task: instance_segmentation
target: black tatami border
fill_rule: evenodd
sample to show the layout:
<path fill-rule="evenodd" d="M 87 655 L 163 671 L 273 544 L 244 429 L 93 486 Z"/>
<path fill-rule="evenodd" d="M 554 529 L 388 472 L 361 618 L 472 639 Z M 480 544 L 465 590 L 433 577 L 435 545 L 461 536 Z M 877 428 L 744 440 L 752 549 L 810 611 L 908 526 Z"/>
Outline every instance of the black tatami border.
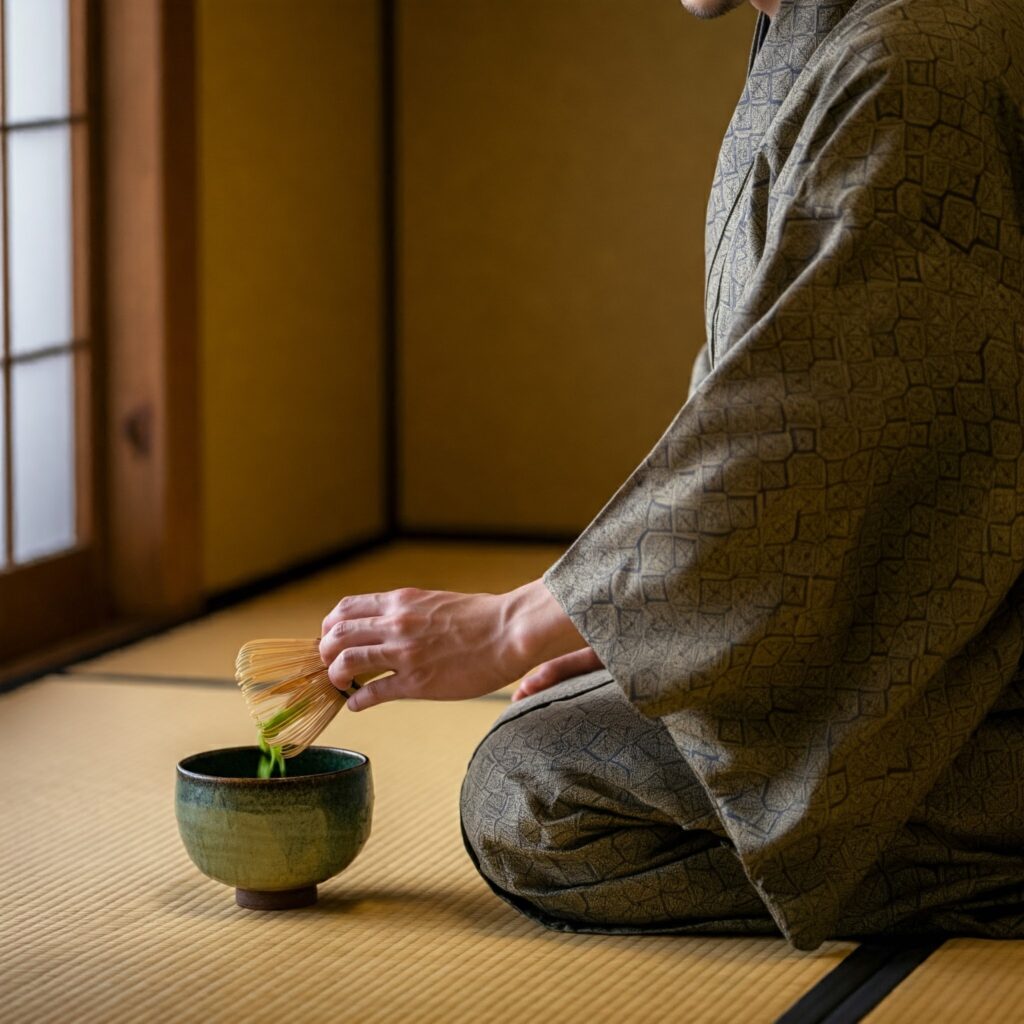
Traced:
<path fill-rule="evenodd" d="M 105 682 L 136 684 L 165 684 L 177 686 L 185 686 L 202 689 L 229 689 L 237 686 L 235 678 L 223 677 L 178 675 L 170 674 L 83 670 L 70 666 L 53 674 L 83 682 Z"/>
<path fill-rule="evenodd" d="M 73 665 L 50 674 L 84 682 L 106 682 L 136 684 L 159 684 L 217 690 L 230 689 L 237 685 L 236 679 L 227 677 L 179 675 L 168 674 L 89 670 L 76 669 Z M 474 699 L 507 703 L 510 697 L 507 693 L 495 692 Z"/>
<path fill-rule="evenodd" d="M 776 1020 L 775 1024 L 856 1024 L 876 1007 L 942 944 L 942 938 L 905 944 L 865 942 L 860 945 Z"/>

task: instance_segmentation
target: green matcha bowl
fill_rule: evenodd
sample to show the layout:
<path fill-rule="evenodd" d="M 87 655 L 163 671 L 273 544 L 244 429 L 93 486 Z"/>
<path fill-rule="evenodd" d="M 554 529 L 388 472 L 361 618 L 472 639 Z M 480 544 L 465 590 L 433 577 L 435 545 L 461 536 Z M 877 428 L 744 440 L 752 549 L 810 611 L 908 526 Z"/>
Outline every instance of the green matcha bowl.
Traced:
<path fill-rule="evenodd" d="M 235 888 L 238 906 L 266 910 L 289 909 L 317 902 L 317 885 L 339 873 L 351 863 L 370 835 L 373 795 L 370 762 L 365 755 L 340 748 L 311 747 L 287 762 L 287 777 L 256 778 L 260 752 L 256 746 L 206 751 L 178 762 L 175 803 L 179 831 L 188 854 L 202 873 Z"/>

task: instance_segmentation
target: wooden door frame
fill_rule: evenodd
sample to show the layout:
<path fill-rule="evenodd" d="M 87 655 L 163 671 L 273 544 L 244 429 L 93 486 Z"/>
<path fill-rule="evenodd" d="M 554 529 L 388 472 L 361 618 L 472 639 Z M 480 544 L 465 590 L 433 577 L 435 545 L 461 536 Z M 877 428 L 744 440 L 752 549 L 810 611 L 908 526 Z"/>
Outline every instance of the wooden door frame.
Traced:
<path fill-rule="evenodd" d="M 88 151 L 73 132 L 75 340 L 87 337 L 91 347 L 75 357 L 77 548 L 4 572 L 0 674 L 17 673 L 22 665 L 57 662 L 104 637 L 166 622 L 194 612 L 202 602 L 199 484 L 200 472 L 195 68 L 195 0 L 69 0 L 72 65 L 72 109 L 84 98 L 88 117 Z"/>
<path fill-rule="evenodd" d="M 53 643 L 56 637 L 83 633 L 102 625 L 109 613 L 99 538 L 96 529 L 100 501 L 95 454 L 91 439 L 99 436 L 94 386 L 96 325 L 92 319 L 93 289 L 96 279 L 92 187 L 96 108 L 94 63 L 88 41 L 95 0 L 68 0 L 68 113 L 54 122 L 67 125 L 72 166 L 72 181 L 73 325 L 69 339 L 54 338 L 54 348 L 67 349 L 73 370 L 74 420 L 74 473 L 76 542 L 71 548 L 22 564 L 14 563 L 13 453 L 11 431 L 4 431 L 4 475 L 3 498 L 6 508 L 6 535 L 0 539 L 0 548 L 12 557 L 0 574 L 0 660 L 9 662 Z M 3 231 L 3 327 L 0 352 L 6 363 L 3 385 L 9 427 L 14 365 L 11 352 L 8 231 Z M 2 219 L 9 224 L 8 198 L 7 137 L 5 133 L 0 161 Z M 7 28 L 4 13 L 0 11 L 0 47 Z M 0 106 L 7 122 L 6 101 Z"/>
<path fill-rule="evenodd" d="M 99 186 L 96 193 L 102 225 L 100 319 L 105 383 L 105 548 L 114 616 L 135 621 L 169 619 L 195 611 L 202 603 L 198 263 L 197 201 L 196 0 L 99 0 L 95 41 L 100 65 Z"/>

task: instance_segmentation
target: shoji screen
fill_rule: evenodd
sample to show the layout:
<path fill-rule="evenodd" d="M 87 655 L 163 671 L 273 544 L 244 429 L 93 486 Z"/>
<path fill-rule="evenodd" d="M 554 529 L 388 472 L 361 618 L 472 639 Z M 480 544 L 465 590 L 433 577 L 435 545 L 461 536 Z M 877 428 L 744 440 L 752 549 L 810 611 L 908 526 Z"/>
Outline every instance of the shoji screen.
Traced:
<path fill-rule="evenodd" d="M 101 505 L 95 470 L 101 442 L 96 420 L 98 368 L 90 298 L 92 283 L 90 152 L 93 113 L 88 106 L 86 55 L 87 0 L 0 0 L 0 123 L 3 127 L 0 165 L 0 579 L 0 663 L 97 624 L 107 612 L 99 537 Z"/>
<path fill-rule="evenodd" d="M 88 129 L 81 34 L 84 30 L 84 5 L 66 0 L 4 0 L 2 14 L 3 44 L 2 269 L 3 321 L 3 357 L 0 366 L 0 467 L 0 566 L 18 566 L 74 549 L 85 537 L 90 439 L 87 376 L 90 344 L 87 293 L 89 267 L 85 233 L 88 215 L 87 138 Z"/>

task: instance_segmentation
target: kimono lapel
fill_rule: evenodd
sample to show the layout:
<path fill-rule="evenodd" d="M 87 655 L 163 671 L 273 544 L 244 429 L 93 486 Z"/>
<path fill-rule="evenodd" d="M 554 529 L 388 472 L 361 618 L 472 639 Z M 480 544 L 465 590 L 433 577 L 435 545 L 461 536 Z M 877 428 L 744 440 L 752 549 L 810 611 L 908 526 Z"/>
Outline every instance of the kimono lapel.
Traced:
<path fill-rule="evenodd" d="M 780 10 L 765 31 L 766 16 L 760 14 L 756 25 L 746 80 L 743 91 L 722 143 L 708 204 L 706 228 L 706 277 L 705 308 L 707 320 L 709 351 L 713 366 L 712 329 L 728 234 L 739 202 L 766 134 L 778 111 L 813 54 L 857 0 L 781 0 Z"/>
<path fill-rule="evenodd" d="M 759 11 L 756 20 L 750 55 L 748 61 L 747 75 L 749 75 L 753 67 L 756 58 L 764 41 L 767 31 L 771 24 L 771 19 L 762 12 Z"/>

